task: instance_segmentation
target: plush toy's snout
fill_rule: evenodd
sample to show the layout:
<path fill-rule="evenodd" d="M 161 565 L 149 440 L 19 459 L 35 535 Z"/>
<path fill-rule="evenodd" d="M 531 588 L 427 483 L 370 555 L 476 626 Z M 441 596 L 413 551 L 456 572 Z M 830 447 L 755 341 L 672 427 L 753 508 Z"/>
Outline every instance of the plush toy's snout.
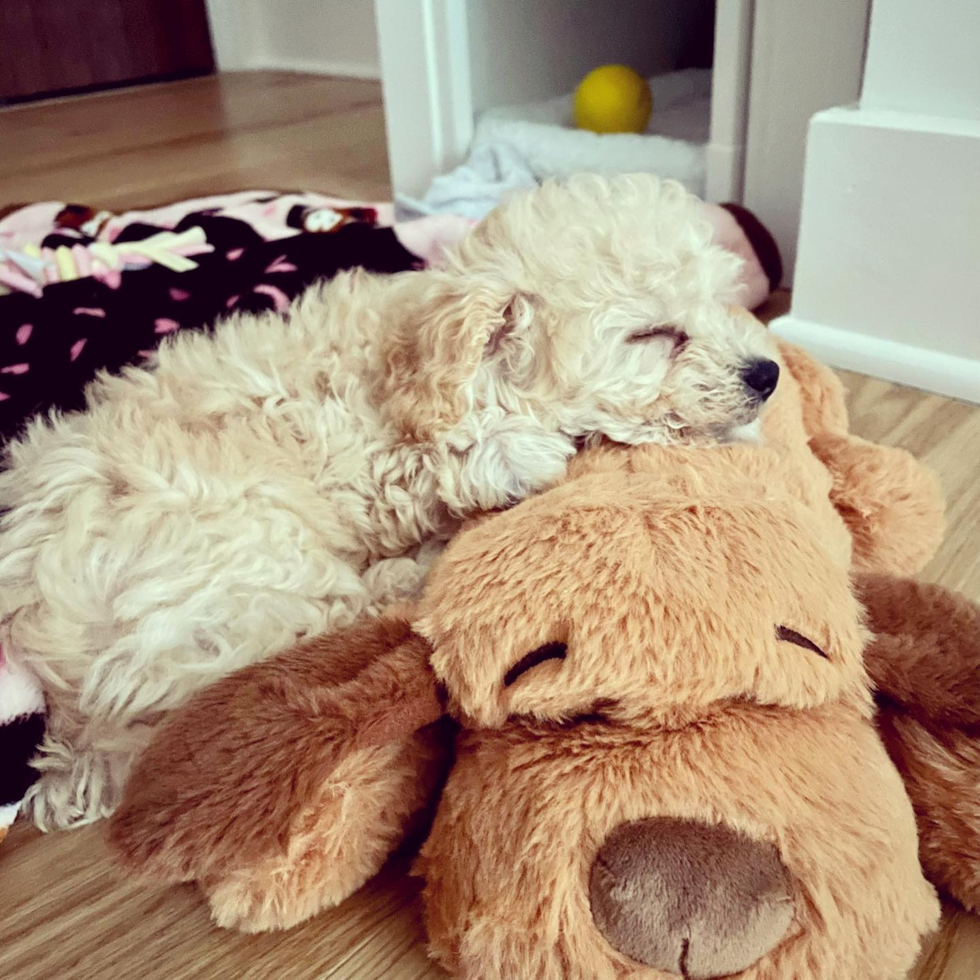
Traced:
<path fill-rule="evenodd" d="M 614 948 L 644 965 L 687 978 L 703 980 L 740 973 L 767 954 L 785 937 L 794 919 L 793 881 L 773 845 L 757 841 L 726 827 L 670 818 L 654 818 L 618 825 L 605 840 L 590 870 L 590 903 L 596 925 Z"/>

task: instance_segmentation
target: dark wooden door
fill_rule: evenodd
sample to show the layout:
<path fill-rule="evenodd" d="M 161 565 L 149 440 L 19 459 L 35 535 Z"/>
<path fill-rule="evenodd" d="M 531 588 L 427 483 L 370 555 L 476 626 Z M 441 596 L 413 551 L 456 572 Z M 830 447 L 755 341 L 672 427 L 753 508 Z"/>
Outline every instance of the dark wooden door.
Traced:
<path fill-rule="evenodd" d="M 11 101 L 49 94 L 161 78 L 204 74 L 214 71 L 214 60 L 204 0 L 0 0 L 0 100 Z"/>

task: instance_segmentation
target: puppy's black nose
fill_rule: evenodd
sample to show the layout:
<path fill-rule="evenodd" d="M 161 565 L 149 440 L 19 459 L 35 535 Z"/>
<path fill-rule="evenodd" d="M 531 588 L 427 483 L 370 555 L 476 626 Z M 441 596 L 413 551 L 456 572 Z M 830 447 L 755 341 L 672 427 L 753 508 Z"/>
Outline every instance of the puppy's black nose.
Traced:
<path fill-rule="evenodd" d="M 774 361 L 766 359 L 760 359 L 748 363 L 743 367 L 740 376 L 743 383 L 758 400 L 763 401 L 767 400 L 776 389 L 780 372 L 779 365 Z"/>

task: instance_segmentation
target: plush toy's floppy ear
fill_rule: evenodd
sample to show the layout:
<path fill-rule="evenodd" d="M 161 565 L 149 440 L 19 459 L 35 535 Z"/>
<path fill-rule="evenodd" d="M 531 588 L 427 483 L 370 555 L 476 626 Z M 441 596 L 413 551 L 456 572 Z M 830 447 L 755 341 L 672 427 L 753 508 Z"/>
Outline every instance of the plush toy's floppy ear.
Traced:
<path fill-rule="evenodd" d="M 430 650 L 426 642 L 412 633 L 406 616 L 391 615 L 306 642 L 297 648 L 232 674 L 198 694 L 163 725 L 131 774 L 122 804 L 110 823 L 109 839 L 132 871 L 169 881 L 193 880 L 247 866 L 287 847 L 295 819 L 340 761 L 357 751 L 402 739 L 443 716 L 443 698 L 428 664 Z"/>
<path fill-rule="evenodd" d="M 893 575 L 908 575 L 918 573 L 933 556 L 941 543 L 945 525 L 943 496 L 936 476 L 905 450 L 873 444 L 852 435 L 824 434 L 811 438 L 810 448 L 832 475 L 831 500 L 851 531 L 854 546 L 853 565 L 859 571 L 885 571 Z"/>
<path fill-rule="evenodd" d="M 868 672 L 883 698 L 878 717 L 879 731 L 891 757 L 903 778 L 918 821 L 921 864 L 932 883 L 971 911 L 980 911 L 980 606 L 938 586 L 882 576 L 864 576 L 856 582 L 857 591 L 867 608 L 869 625 L 876 634 L 866 650 Z"/>
<path fill-rule="evenodd" d="M 853 566 L 861 572 L 886 572 L 892 575 L 915 575 L 932 558 L 941 542 L 944 529 L 944 501 L 937 477 L 906 450 L 874 444 L 850 434 L 844 388 L 839 378 L 797 346 L 784 342 L 779 343 L 780 358 L 799 386 L 804 425 L 811 451 L 832 476 L 831 501 L 851 531 L 853 539 Z"/>
<path fill-rule="evenodd" d="M 961 596 L 937 585 L 884 575 L 858 575 L 855 580 L 856 591 L 866 609 L 868 625 L 874 636 L 864 652 L 868 672 L 879 694 L 909 713 L 935 725 L 950 726 L 980 726 L 980 607 Z"/>

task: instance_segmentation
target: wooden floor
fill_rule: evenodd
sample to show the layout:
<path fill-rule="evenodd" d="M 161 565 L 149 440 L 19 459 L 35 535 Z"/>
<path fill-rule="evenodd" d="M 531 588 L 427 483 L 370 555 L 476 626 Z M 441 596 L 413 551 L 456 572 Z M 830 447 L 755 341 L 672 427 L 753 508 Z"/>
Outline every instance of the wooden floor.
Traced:
<path fill-rule="evenodd" d="M 41 199 L 71 200 L 116 208 L 159 203 L 191 195 L 256 187 L 311 189 L 372 200 L 389 196 L 380 95 L 375 83 L 283 75 L 251 75 L 194 81 L 0 111 L 0 204 Z M 247 937 L 212 929 L 202 902 L 192 886 L 159 890 L 128 883 L 114 870 L 99 827 L 44 837 L 20 823 L 0 849 L 0 978 L 7 980 L 328 980 L 421 980 L 444 975 L 426 960 L 414 885 L 405 877 L 406 859 L 396 859 L 377 880 L 342 907 L 285 934 Z M 846 375 L 854 430 L 870 439 L 910 449 L 938 471 L 949 499 L 949 530 L 945 544 L 924 575 L 980 601 L 980 409 L 854 375 Z M 927 944 L 913 980 L 976 980 L 980 975 L 980 920 L 948 909 L 942 930 Z"/>
<path fill-rule="evenodd" d="M 116 210 L 162 203 L 220 191 L 255 189 L 319 191 L 359 200 L 385 200 L 390 196 L 381 94 L 378 82 L 276 73 L 251 73 L 182 81 L 0 110 L 0 206 L 40 200 L 64 200 Z"/>

